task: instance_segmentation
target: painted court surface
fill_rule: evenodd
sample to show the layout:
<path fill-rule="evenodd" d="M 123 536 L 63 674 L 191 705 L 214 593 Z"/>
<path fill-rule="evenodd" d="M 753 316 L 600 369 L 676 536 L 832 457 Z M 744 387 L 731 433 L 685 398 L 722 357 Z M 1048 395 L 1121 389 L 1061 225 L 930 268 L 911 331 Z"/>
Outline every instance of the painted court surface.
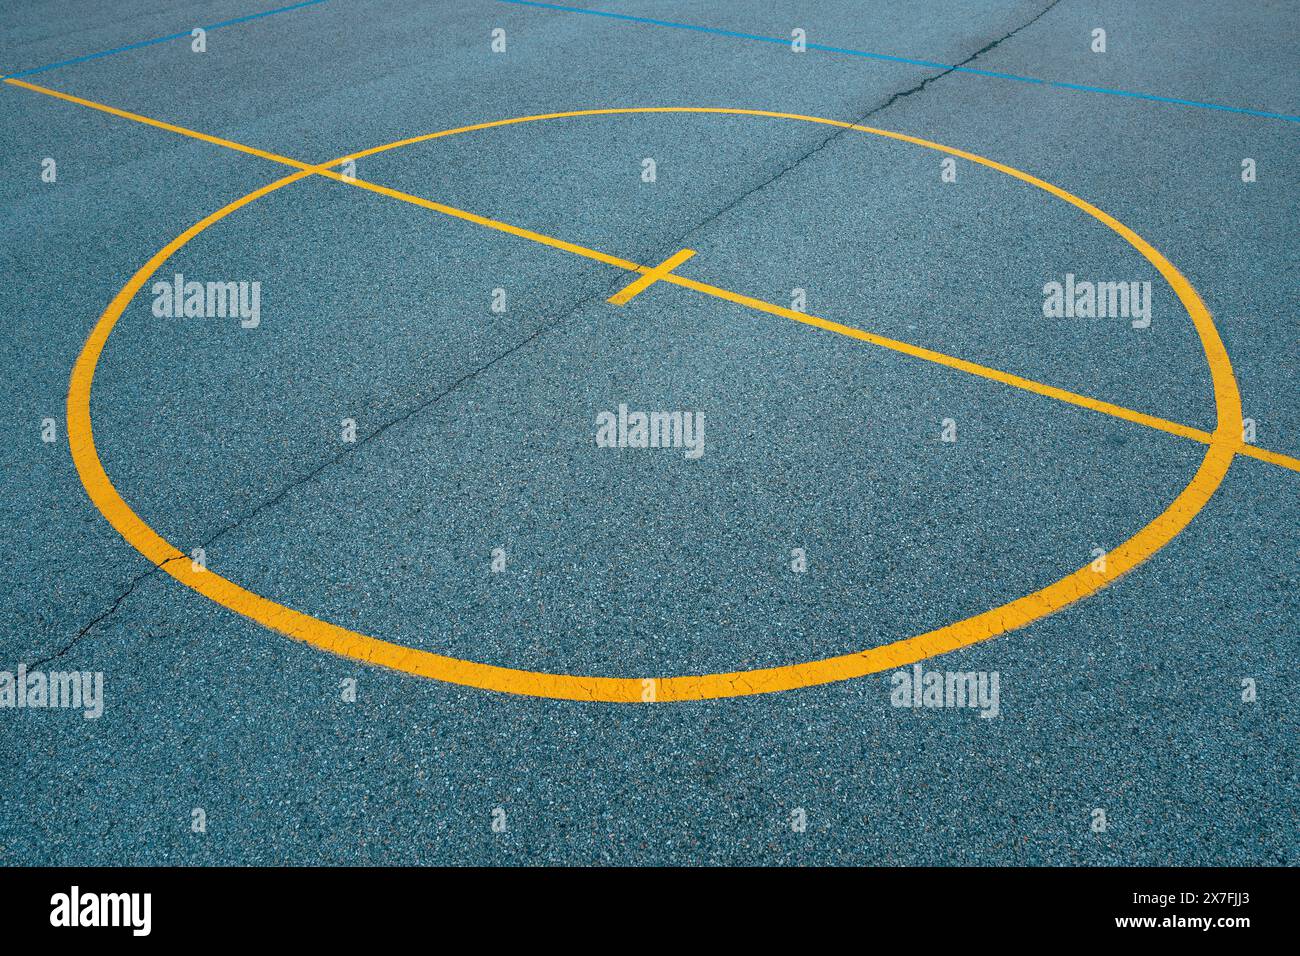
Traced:
<path fill-rule="evenodd" d="M 0 38 L 5 256 L 3 575 L 0 673 L 102 673 L 102 716 L 40 705 L 0 707 L 0 859 L 7 863 L 1296 863 L 1300 267 L 1297 263 L 1300 11 L 1279 3 L 1245 11 L 1098 0 L 939 4 L 622 2 L 588 5 L 322 0 L 271 10 L 230 3 L 8 5 Z M 966 673 L 992 698 L 933 707 L 911 683 Z M 684 445 L 635 448 L 638 412 L 690 421 Z M 1101 282 L 1133 290 L 1132 310 L 1093 315 L 1074 294 Z"/>

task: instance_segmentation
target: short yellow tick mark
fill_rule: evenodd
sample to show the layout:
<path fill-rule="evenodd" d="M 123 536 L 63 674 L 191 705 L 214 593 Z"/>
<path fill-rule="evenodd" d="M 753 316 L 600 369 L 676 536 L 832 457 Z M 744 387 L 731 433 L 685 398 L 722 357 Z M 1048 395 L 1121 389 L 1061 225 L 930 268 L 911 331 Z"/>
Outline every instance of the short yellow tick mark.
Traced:
<path fill-rule="evenodd" d="M 672 270 L 695 254 L 695 250 L 683 249 L 678 252 L 658 265 L 647 270 L 638 278 L 607 300 L 610 304 L 623 305 L 639 294 L 655 282 L 665 278 Z"/>

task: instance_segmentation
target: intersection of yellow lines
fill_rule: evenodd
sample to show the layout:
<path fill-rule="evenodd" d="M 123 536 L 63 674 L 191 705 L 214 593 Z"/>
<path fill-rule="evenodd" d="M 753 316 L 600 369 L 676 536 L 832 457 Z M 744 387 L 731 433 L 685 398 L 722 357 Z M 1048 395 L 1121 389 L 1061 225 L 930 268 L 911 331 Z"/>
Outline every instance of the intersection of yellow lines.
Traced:
<path fill-rule="evenodd" d="M 195 223 L 152 256 L 119 291 L 91 331 L 73 369 L 68 392 L 68 438 L 73 460 L 91 501 L 128 543 L 169 575 L 196 592 L 273 630 L 343 656 L 416 675 L 495 691 L 563 699 L 627 703 L 713 699 L 786 690 L 861 677 L 959 649 L 1027 625 L 1099 591 L 1148 559 L 1180 534 L 1211 499 L 1238 453 L 1300 472 L 1300 460 L 1243 443 L 1240 396 L 1231 364 L 1208 310 L 1186 278 L 1148 242 L 1102 210 L 1056 186 L 1005 164 L 909 135 L 815 117 L 756 110 L 695 107 L 654 107 L 597 109 L 506 119 L 417 136 L 314 165 L 10 78 L 7 83 L 114 115 L 290 166 L 294 172 L 247 194 Z M 824 659 L 747 671 L 646 678 L 572 675 L 529 671 L 455 658 L 389 642 L 321 620 L 243 588 L 208 568 L 199 569 L 129 507 L 104 470 L 95 447 L 90 414 L 90 398 L 96 366 L 116 322 L 150 276 L 191 239 L 236 210 L 283 187 L 315 174 L 609 265 L 640 276 L 609 300 L 620 306 L 655 282 L 663 281 L 768 314 L 779 316 L 1207 445 L 1206 453 L 1192 479 L 1163 512 L 1109 552 L 1103 569 L 1089 564 L 1034 592 L 928 632 L 880 646 Z M 468 131 L 557 118 L 635 113 L 694 113 L 760 116 L 806 121 L 858 130 L 968 159 L 1040 188 L 1080 209 L 1114 230 L 1159 270 L 1184 305 L 1205 350 L 1213 384 L 1217 424 L 1213 433 L 756 299 L 677 274 L 674 269 L 694 253 L 686 249 L 652 267 L 336 172 L 333 167 L 392 149 Z"/>
<path fill-rule="evenodd" d="M 463 132 L 554 116 L 598 115 L 631 112 L 690 112 L 698 110 L 671 108 L 651 108 L 588 110 L 491 122 L 411 138 L 316 165 L 148 117 L 11 77 L 3 82 L 122 118 L 279 163 L 308 174 L 324 176 L 353 186 L 632 272 L 641 276 L 607 301 L 621 306 L 656 281 L 664 281 L 772 315 L 783 317 L 1007 385 L 1209 445 L 1213 435 L 1206 431 L 891 338 L 857 329 L 675 274 L 672 270 L 695 254 L 692 250 L 682 250 L 658 266 L 650 267 L 580 245 L 338 172 L 333 167 L 385 150 Z M 1300 459 L 1239 441 L 1234 451 L 1300 473 Z M 762 111 L 699 108 L 698 112 L 748 114 L 799 117 Z M 854 124 L 818 120 L 853 129 Z M 916 141 L 909 137 L 895 134 L 898 139 Z"/>

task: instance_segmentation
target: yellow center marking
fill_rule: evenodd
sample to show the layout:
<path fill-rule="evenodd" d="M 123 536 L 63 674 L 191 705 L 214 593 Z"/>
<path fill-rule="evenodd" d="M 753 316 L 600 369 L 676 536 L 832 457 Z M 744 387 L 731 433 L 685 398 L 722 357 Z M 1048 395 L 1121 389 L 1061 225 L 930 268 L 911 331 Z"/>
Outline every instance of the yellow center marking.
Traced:
<path fill-rule="evenodd" d="M 644 274 L 607 300 L 611 304 L 622 306 L 639 294 L 655 282 L 666 278 L 676 267 L 695 255 L 694 250 L 684 248 L 652 269 L 645 270 Z"/>
<path fill-rule="evenodd" d="M 330 167 L 383 152 L 452 135 L 527 122 L 571 117 L 634 113 L 713 113 L 762 116 L 805 121 L 857 130 L 920 145 L 971 160 L 1025 180 L 1060 196 L 1093 214 L 1093 210 L 1063 190 L 1007 166 L 962 151 L 901 134 L 829 119 L 757 110 L 661 107 L 590 110 L 536 115 L 481 123 L 422 135 L 357 152 L 314 166 L 269 152 L 16 79 L 6 79 L 6 83 L 182 135 L 220 145 L 512 235 L 639 274 L 651 271 L 649 267 L 583 246 L 340 173 Z M 1211 443 L 1211 433 L 1195 428 L 907 343 L 853 328 L 704 283 L 669 274 L 663 280 L 748 307 L 849 336 L 868 343 L 1205 444 Z M 1300 459 L 1238 441 L 1234 452 L 1300 473 Z"/>
<path fill-rule="evenodd" d="M 904 134 L 815 117 L 758 110 L 660 107 L 589 110 L 514 118 L 413 137 L 312 166 L 15 80 L 6 82 L 289 165 L 299 171 L 260 188 L 208 215 L 164 246 L 131 277 L 97 320 L 74 366 L 67 396 L 69 446 L 74 464 L 92 502 L 129 544 L 177 580 L 216 602 L 276 631 L 344 656 L 425 677 L 509 693 L 567 699 L 633 703 L 708 699 L 771 692 L 845 680 L 899 667 L 1019 629 L 1092 594 L 1150 558 L 1180 533 L 1210 500 L 1238 452 L 1300 471 L 1300 460 L 1242 444 L 1240 396 L 1229 358 L 1208 311 L 1190 282 L 1150 244 L 1102 210 L 1035 176 L 983 157 Z M 1108 553 L 1105 570 L 1098 572 L 1089 564 L 1028 595 L 929 632 L 883 646 L 816 661 L 748 671 L 658 678 L 586 676 L 533 672 L 463 660 L 395 644 L 312 617 L 250 591 L 212 571 L 196 572 L 183 553 L 151 528 L 123 501 L 103 467 L 94 442 L 90 411 L 94 374 L 107 339 L 132 298 L 166 261 L 199 233 L 247 204 L 313 174 L 345 179 L 328 168 L 354 159 L 445 136 L 519 123 L 571 117 L 635 113 L 704 113 L 769 117 L 844 127 L 954 155 L 1008 174 L 1070 203 L 1118 233 L 1160 272 L 1187 310 L 1204 350 L 1213 385 L 1217 423 L 1212 434 L 835 323 L 666 273 L 664 281 L 1086 407 L 1208 444 L 1205 456 L 1192 479 L 1163 512 Z M 354 185 L 645 275 L 654 269 L 373 184 L 344 179 Z"/>
<path fill-rule="evenodd" d="M 902 134 L 823 118 L 756 110 L 658 107 L 591 110 L 536 115 L 481 123 L 417 136 L 359 151 L 317 166 L 17 79 L 5 79 L 6 83 L 117 116 L 259 157 L 525 239 L 644 276 L 665 266 L 652 268 L 596 250 L 355 177 L 342 175 L 330 167 L 387 151 L 456 134 L 528 122 L 571 117 L 634 113 L 713 113 L 762 116 L 805 121 L 857 130 L 932 148 L 985 165 L 1039 186 L 1093 214 L 1100 213 L 1107 225 L 1118 227 L 1119 223 L 1065 191 L 1020 171 L 966 152 Z M 793 310 L 668 272 L 655 278 L 767 313 L 781 316 L 931 362 L 1208 445 L 1213 437 L 1206 431 L 917 346 Z M 1235 452 L 1300 473 L 1300 459 L 1237 440 Z M 694 254 L 692 250 L 681 250 L 682 261 Z"/>

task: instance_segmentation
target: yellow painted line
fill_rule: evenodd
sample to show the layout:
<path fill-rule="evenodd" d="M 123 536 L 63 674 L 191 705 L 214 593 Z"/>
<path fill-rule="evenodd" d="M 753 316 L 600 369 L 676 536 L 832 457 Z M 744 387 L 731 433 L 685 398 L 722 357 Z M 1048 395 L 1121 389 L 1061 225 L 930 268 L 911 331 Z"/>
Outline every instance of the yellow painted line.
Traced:
<path fill-rule="evenodd" d="M 17 79 L 4 79 L 5 83 L 136 122 L 272 161 L 301 170 L 314 170 L 312 165 L 273 153 L 162 121 Z"/>
<path fill-rule="evenodd" d="M 567 699 L 630 702 L 694 700 L 770 692 L 844 680 L 903 666 L 1020 628 L 1096 592 L 1151 557 L 1186 527 L 1219 487 L 1241 445 L 1241 400 L 1230 362 L 1207 308 L 1189 282 L 1151 245 L 1104 212 L 1054 186 L 1011 167 L 917 138 L 856 126 L 850 127 L 960 156 L 1012 175 L 1068 201 L 1117 232 L 1157 268 L 1187 310 L 1203 347 L 1213 384 L 1218 423 L 1196 474 L 1163 512 L 1107 554 L 1106 570 L 1096 573 L 1090 564 L 1033 593 L 930 632 L 879 647 L 817 661 L 751 671 L 667 677 L 610 677 L 539 673 L 467 661 L 405 647 L 323 621 L 240 587 L 211 569 L 200 572 L 128 506 L 105 473 L 94 444 L 90 410 L 94 373 L 107 339 L 129 303 L 166 260 L 199 233 L 242 206 L 322 169 L 299 164 L 300 171 L 242 197 L 195 224 L 159 251 L 135 273 L 100 316 L 74 366 L 68 393 L 68 435 L 73 460 L 90 499 L 130 544 L 178 580 L 212 600 L 276 631 L 344 656 L 422 676 L 496 691 Z M 813 117 L 749 110 L 648 108 L 587 111 L 481 124 L 473 129 L 572 115 L 644 112 L 708 112 L 780 117 L 841 126 L 852 125 Z M 373 190 L 497 229 L 506 225 L 378 186 Z M 583 248 L 509 226 L 502 230 L 574 252 Z M 445 133 L 403 140 L 334 161 L 325 166 L 451 133 Z M 934 361 L 938 353 L 874 336 L 909 354 Z M 820 318 L 811 324 L 858 338 L 870 335 Z M 758 301 L 708 286 L 706 292 L 759 308 Z M 645 274 L 646 267 L 608 256 L 601 261 Z M 1101 411 L 1120 408 L 1070 393 L 1062 393 Z M 997 380 L 1022 387 L 1029 381 L 1008 375 Z M 665 280 L 692 287 L 682 277 L 667 273 Z M 986 376 L 1007 374 L 971 365 Z M 604 255 L 586 249 L 577 253 L 594 258 Z M 777 306 L 759 310 L 784 315 Z M 943 355 L 946 364 L 963 362 Z M 799 321 L 815 318 L 793 313 Z"/>
<path fill-rule="evenodd" d="M 389 197 L 618 268 L 642 274 L 631 286 L 607 300 L 620 306 L 654 282 L 663 280 L 754 309 L 794 320 L 971 374 L 1206 444 L 1211 434 L 1185 425 L 910 344 L 795 311 L 725 289 L 670 274 L 670 270 L 695 254 L 687 249 L 654 269 L 613 255 L 355 177 L 343 176 L 331 167 L 390 150 L 466 132 L 477 131 L 541 120 L 614 114 L 687 112 L 750 115 L 808 121 L 876 134 L 950 153 L 1026 180 L 1078 205 L 1082 201 L 1033 176 L 972 154 L 902 134 L 828 119 L 758 110 L 660 107 L 605 109 L 543 114 L 480 123 L 418 136 L 359 151 L 317 166 L 18 79 L 5 79 L 6 83 L 117 116 L 310 172 Z M 1300 473 L 1300 459 L 1242 443 L 1238 452 Z M 671 261 L 672 266 L 659 273 Z"/>
<path fill-rule="evenodd" d="M 148 559 L 174 574 L 180 565 L 191 567 L 189 560 L 175 561 L 186 556 L 155 532 L 122 500 L 102 467 L 94 441 L 90 410 L 90 397 L 94 372 L 101 353 L 119 316 L 148 279 L 176 252 L 197 235 L 232 212 L 262 197 L 309 175 L 307 171 L 300 171 L 252 192 L 204 218 L 173 239 L 138 270 L 114 298 L 89 335 L 74 367 L 68 390 L 67 415 L 70 451 L 88 495 L 117 531 Z"/>
<path fill-rule="evenodd" d="M 357 178 L 347 177 L 328 168 L 347 160 L 335 160 L 312 169 L 315 173 L 362 189 L 402 201 L 482 226 L 525 239 L 625 270 L 639 272 L 647 269 L 640 264 L 534 231 L 519 227 L 470 212 Z"/>
<path fill-rule="evenodd" d="M 1203 430 L 939 352 L 804 313 L 673 273 L 672 269 L 696 253 L 684 249 L 657 267 L 650 267 L 563 240 L 360 179 L 347 177 L 328 168 L 347 161 L 347 157 L 311 168 L 314 173 L 373 192 L 622 269 L 641 273 L 639 278 L 607 301 L 622 305 L 616 300 L 630 289 L 635 296 L 653 281 L 665 281 L 759 311 L 793 320 L 970 374 L 1208 445 L 1213 435 Z M 1239 452 L 1300 472 L 1300 460 L 1245 444 Z M 467 131 L 488 128 L 501 124 L 491 123 L 462 128 Z M 422 142 L 433 137 L 414 137 L 405 143 Z M 370 156 L 381 150 L 377 148 L 367 151 Z"/>
<path fill-rule="evenodd" d="M 1275 452 L 1250 444 L 1242 442 L 1236 448 L 1237 453 L 1281 467 L 1300 472 L 1300 458 L 1298 458 Z"/>
<path fill-rule="evenodd" d="M 665 278 L 679 265 L 695 255 L 694 250 L 684 248 L 648 271 L 618 292 L 607 299 L 610 304 L 622 306 L 642 292 L 655 282 Z"/>
<path fill-rule="evenodd" d="M 1211 443 L 1212 434 L 1200 429 L 939 352 L 773 304 L 757 298 L 677 275 L 669 270 L 651 280 L 649 276 L 661 267 L 652 268 L 606 253 L 355 177 L 350 178 L 330 169 L 361 154 L 356 154 L 310 168 L 314 173 L 376 193 L 638 274 L 642 276 L 627 288 L 639 292 L 652 281 L 662 280 L 762 312 L 793 320 L 983 378 L 1205 444 Z M 1300 473 L 1300 459 L 1242 443 L 1236 451 Z M 694 255 L 693 250 L 683 250 L 662 265 L 674 267 Z M 464 127 L 453 132 L 471 131 L 503 125 L 497 122 Z M 448 134 L 442 133 L 402 140 L 404 146 Z M 364 151 L 367 156 L 383 151 L 383 146 Z M 538 118 L 547 119 L 570 114 L 547 114 Z M 589 115 L 603 111 L 584 111 L 574 115 Z"/>
<path fill-rule="evenodd" d="M 640 273 L 640 277 L 607 301 L 620 305 L 655 281 L 660 280 L 735 303 L 754 310 L 783 317 L 1000 383 L 1205 444 L 1212 440 L 1211 433 L 1176 422 L 915 345 L 858 329 L 816 316 L 798 312 L 769 302 L 675 274 L 670 270 L 695 254 L 693 250 L 683 250 L 660 265 L 653 268 L 582 246 L 357 178 L 349 178 L 328 168 L 347 160 L 335 160 L 312 169 L 318 174 L 370 191 L 623 269 Z M 1255 457 L 1300 471 L 1300 461 L 1256 448 Z M 478 129 L 497 124 L 480 124 L 466 129 Z M 616 301 L 630 290 L 630 294 L 621 301 Z M 411 140 L 417 143 L 427 138 L 421 137 Z"/>
<path fill-rule="evenodd" d="M 1207 444 L 1213 439 L 1210 433 L 1108 402 L 1103 401 L 898 340 L 875 334 L 677 275 L 667 275 L 665 281 L 741 305 L 754 310 L 782 317 L 997 382 Z"/>
<path fill-rule="evenodd" d="M 402 201 L 622 269 L 637 272 L 648 271 L 648 267 L 583 246 L 496 220 L 384 186 L 341 174 L 330 167 L 381 151 L 384 147 L 365 151 L 318 165 L 307 163 L 249 146 L 52 89 L 16 79 L 5 79 L 7 83 L 119 117 L 234 150 L 336 180 L 372 192 Z M 408 142 L 418 142 L 444 135 L 499 125 L 494 122 L 413 139 Z"/>

